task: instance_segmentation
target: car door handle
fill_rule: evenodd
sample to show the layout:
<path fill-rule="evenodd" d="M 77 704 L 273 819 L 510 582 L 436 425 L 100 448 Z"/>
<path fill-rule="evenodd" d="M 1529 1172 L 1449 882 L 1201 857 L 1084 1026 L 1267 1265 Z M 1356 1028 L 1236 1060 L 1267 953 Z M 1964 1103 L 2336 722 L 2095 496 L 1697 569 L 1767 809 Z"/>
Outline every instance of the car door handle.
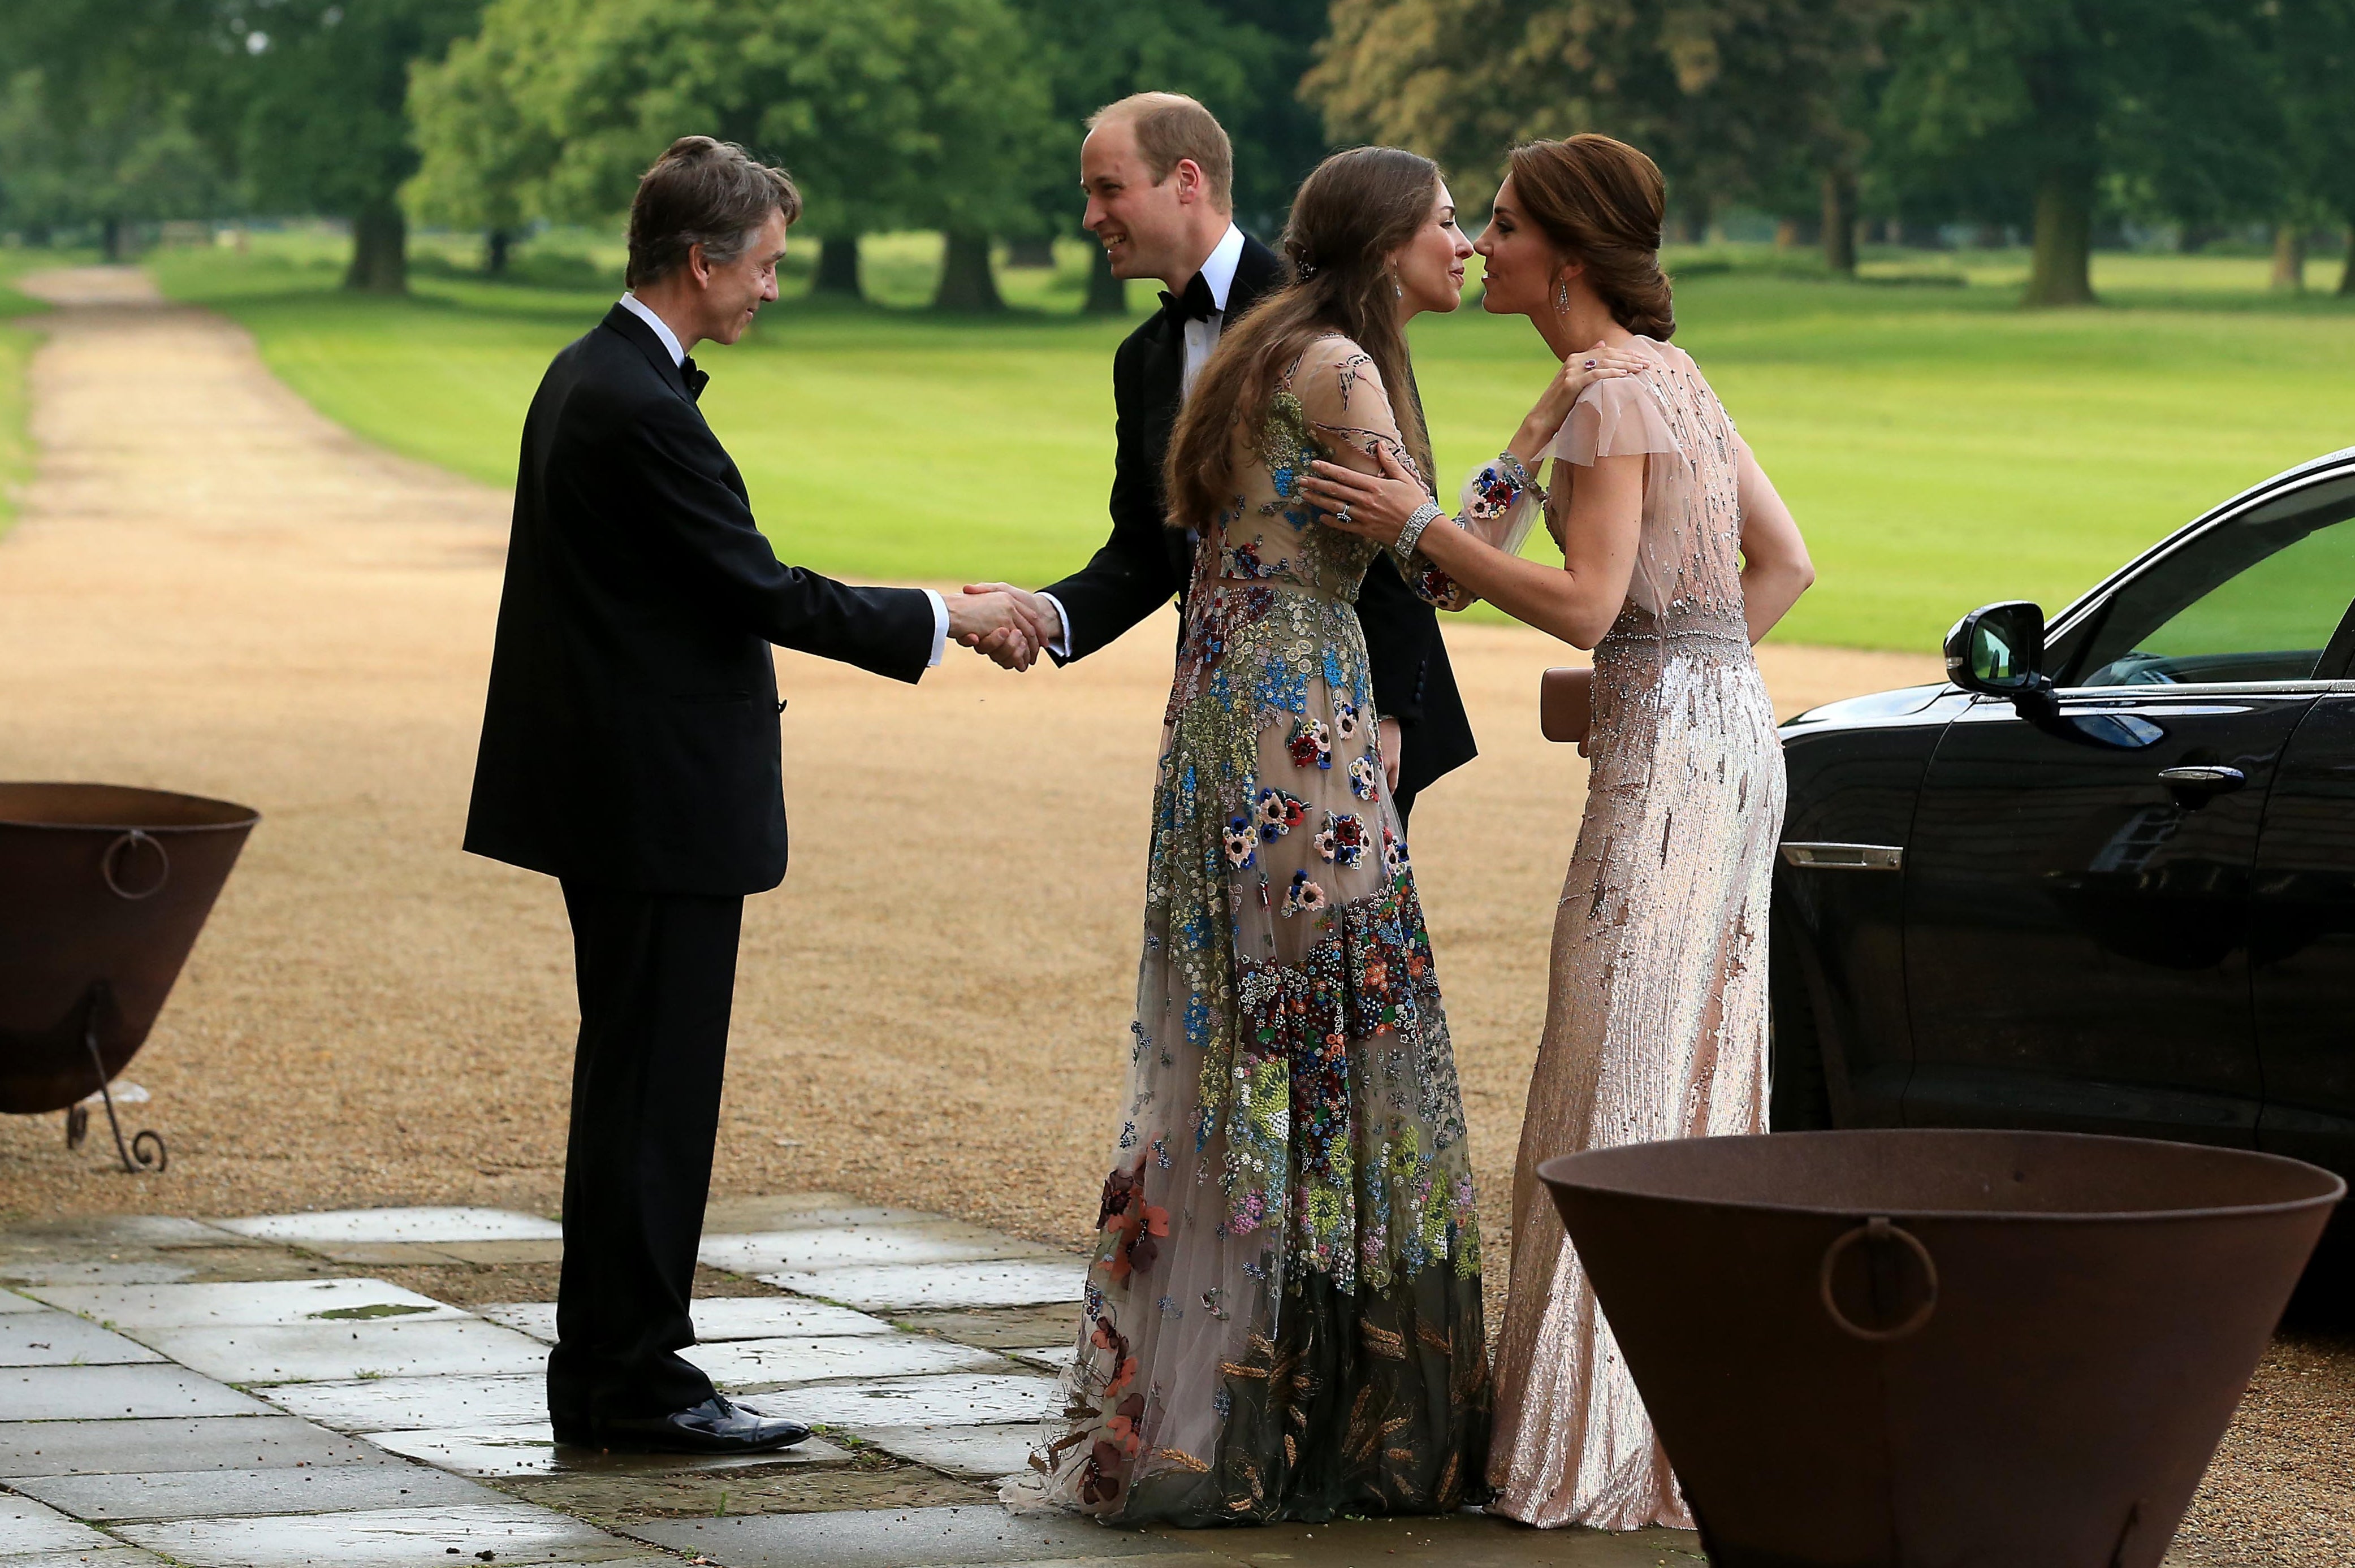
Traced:
<path fill-rule="evenodd" d="M 2201 800 L 2239 789 L 2246 783 L 2246 776 L 2241 769 L 2221 765 L 2182 765 L 2159 770 L 2158 779 L 2179 797 Z"/>

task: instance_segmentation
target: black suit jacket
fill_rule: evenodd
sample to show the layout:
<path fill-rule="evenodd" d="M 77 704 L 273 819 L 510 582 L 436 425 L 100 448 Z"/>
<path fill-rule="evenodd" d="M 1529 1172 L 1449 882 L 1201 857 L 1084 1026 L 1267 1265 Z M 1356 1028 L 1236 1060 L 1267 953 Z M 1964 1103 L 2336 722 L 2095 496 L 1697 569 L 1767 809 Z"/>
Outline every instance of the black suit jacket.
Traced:
<path fill-rule="evenodd" d="M 1186 534 L 1168 526 L 1161 471 L 1183 396 L 1183 328 L 1165 311 L 1143 322 L 1116 350 L 1114 369 L 1116 417 L 1115 473 L 1110 501 L 1113 532 L 1084 568 L 1047 588 L 1067 610 L 1070 658 L 1079 659 L 1113 641 L 1177 596 L 1182 604 L 1191 576 L 1191 546 Z M 1477 754 L 1433 608 L 1412 593 L 1385 553 L 1368 570 L 1357 609 L 1368 648 L 1376 709 L 1401 724 L 1401 792 L 1412 794 Z M 1230 326 L 1284 281 L 1284 265 L 1271 249 L 1246 236 L 1223 315 Z"/>
<path fill-rule="evenodd" d="M 914 683 L 927 667 L 935 627 L 930 599 L 920 590 L 848 587 L 781 563 L 754 521 L 741 476 L 698 412 L 688 379 L 645 323 L 617 304 L 600 325 L 559 353 L 543 378 L 525 424 L 503 595 L 464 848 L 477 853 L 561 877 L 647 892 L 743 895 L 776 886 L 788 863 L 773 642 Z"/>

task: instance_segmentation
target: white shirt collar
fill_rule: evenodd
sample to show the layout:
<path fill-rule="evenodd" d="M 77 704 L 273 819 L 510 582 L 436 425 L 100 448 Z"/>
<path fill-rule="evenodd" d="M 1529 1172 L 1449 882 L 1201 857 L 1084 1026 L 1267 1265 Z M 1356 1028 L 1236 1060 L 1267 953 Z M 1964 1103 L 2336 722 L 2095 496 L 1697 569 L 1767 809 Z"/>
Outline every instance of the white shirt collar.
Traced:
<path fill-rule="evenodd" d="M 1238 267 L 1244 242 L 1243 233 L 1231 222 L 1220 240 L 1202 264 L 1200 270 L 1217 308 L 1222 313 L 1226 310 L 1233 279 Z"/>
<path fill-rule="evenodd" d="M 634 293 L 625 291 L 618 302 L 649 325 L 669 354 L 675 366 L 682 365 L 686 357 L 685 351 L 673 331 L 662 318 L 635 297 Z"/>

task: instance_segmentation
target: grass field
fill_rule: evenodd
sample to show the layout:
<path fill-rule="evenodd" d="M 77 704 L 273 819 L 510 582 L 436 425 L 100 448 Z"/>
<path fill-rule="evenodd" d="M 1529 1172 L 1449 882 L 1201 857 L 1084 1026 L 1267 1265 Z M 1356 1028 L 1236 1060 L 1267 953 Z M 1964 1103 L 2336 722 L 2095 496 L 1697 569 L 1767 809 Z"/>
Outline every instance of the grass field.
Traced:
<path fill-rule="evenodd" d="M 26 368 L 37 334 L 14 323 L 17 318 L 37 313 L 47 307 L 12 289 L 13 280 L 26 270 L 59 262 L 54 252 L 0 249 L 0 534 L 4 534 L 14 520 L 17 488 L 30 473 L 30 448 L 27 431 Z"/>
<path fill-rule="evenodd" d="M 1679 342 L 1698 356 L 1800 518 L 1818 563 L 1819 583 L 1777 634 L 1793 641 L 1927 650 L 1959 611 L 1994 598 L 2030 597 L 2055 609 L 2126 557 L 2210 504 L 2293 462 L 2355 441 L 2355 307 L 2328 296 L 2338 262 L 2317 260 L 2306 297 L 2268 296 L 2264 260 L 2104 256 L 2095 262 L 2104 309 L 2033 314 L 2014 308 L 2021 254 L 1870 253 L 1862 281 L 1836 283 L 1764 251 L 1678 254 Z M 996 321 L 945 319 L 922 312 L 937 249 L 920 236 L 869 242 L 868 285 L 890 308 L 848 308 L 789 296 L 741 347 L 699 355 L 714 377 L 703 407 L 745 471 L 758 509 L 786 557 L 836 575 L 944 582 L 977 577 L 1043 581 L 1079 565 L 1103 536 L 1112 440 L 1109 359 L 1128 323 L 1078 317 L 1086 252 L 1070 246 L 1058 270 L 1003 273 L 1015 311 Z M 153 263 L 168 293 L 223 309 L 251 327 L 272 368 L 329 416 L 384 445 L 499 484 L 511 481 L 519 421 L 548 356 L 600 316 L 616 291 L 619 251 L 607 241 L 526 250 L 517 281 L 495 284 L 472 275 L 470 245 L 425 241 L 412 299 L 358 299 L 337 291 L 338 242 L 302 234 L 256 236 L 252 251 L 165 251 Z M 1528 324 L 1471 309 L 1416 324 L 1417 364 L 1444 471 L 1461 473 L 1509 433 L 1549 366 Z"/>

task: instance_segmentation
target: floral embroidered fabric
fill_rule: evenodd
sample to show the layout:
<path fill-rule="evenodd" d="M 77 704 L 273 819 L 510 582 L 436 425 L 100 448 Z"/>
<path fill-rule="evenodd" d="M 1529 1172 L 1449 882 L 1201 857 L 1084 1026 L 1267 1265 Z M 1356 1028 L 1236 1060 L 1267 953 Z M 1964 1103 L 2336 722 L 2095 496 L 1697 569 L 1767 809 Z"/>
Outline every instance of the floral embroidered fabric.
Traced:
<path fill-rule="evenodd" d="M 1327 526 L 1296 487 L 1309 460 L 1327 454 L 1371 472 L 1370 448 L 1400 440 L 1377 374 L 1355 344 L 1321 339 L 1290 370 L 1261 430 L 1238 438 L 1235 501 L 1200 540 L 1156 786 L 1132 1063 L 1061 1410 L 1045 1425 L 1030 1479 L 1007 1489 L 1009 1502 L 1191 1524 L 1454 1510 L 1483 1496 L 1490 1401 L 1480 1302 L 1480 1246 L 1455 1066 L 1411 861 L 1383 778 L 1365 647 L 1351 603 L 1376 546 Z"/>

